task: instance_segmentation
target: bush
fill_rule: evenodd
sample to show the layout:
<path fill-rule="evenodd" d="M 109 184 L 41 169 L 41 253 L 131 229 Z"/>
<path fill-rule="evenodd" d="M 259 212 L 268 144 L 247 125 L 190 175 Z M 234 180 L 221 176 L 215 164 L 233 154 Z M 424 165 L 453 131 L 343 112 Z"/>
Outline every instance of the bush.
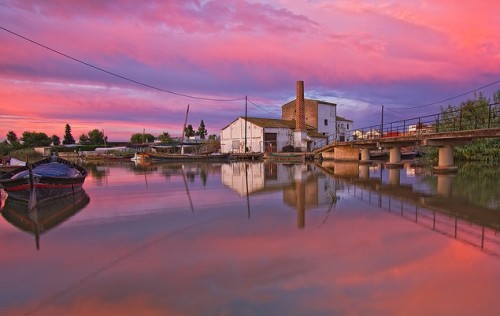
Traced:
<path fill-rule="evenodd" d="M 22 161 L 33 162 L 43 159 L 43 155 L 39 153 L 35 152 L 36 151 L 32 148 L 26 148 L 22 149 L 16 150 L 11 151 L 9 155 L 14 158 L 18 159 Z"/>

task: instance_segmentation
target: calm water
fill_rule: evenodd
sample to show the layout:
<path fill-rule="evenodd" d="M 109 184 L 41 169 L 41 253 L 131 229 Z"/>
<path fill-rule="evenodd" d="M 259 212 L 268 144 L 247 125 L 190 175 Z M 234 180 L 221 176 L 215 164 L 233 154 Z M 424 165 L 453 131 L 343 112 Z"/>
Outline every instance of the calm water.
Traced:
<path fill-rule="evenodd" d="M 136 166 L 132 163 L 88 165 L 89 175 L 84 186 L 86 195 L 75 197 L 28 216 L 6 200 L 0 220 L 0 314 L 5 315 L 458 315 L 500 315 L 500 167 L 472 164 L 462 166 L 458 175 L 435 177 L 425 169 L 388 170 L 376 165 L 368 167 L 345 163 L 316 165 L 256 163 L 206 164 L 161 164 Z"/>

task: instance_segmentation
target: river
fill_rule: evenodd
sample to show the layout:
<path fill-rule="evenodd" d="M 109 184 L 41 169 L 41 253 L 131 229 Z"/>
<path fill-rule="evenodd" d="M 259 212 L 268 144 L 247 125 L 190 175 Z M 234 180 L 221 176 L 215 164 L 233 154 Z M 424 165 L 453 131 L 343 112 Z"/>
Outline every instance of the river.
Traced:
<path fill-rule="evenodd" d="M 86 164 L 89 174 L 84 185 L 85 194 L 62 201 L 48 209 L 39 209 L 36 215 L 26 216 L 4 199 L 0 227 L 0 314 L 7 315 L 500 315 L 499 295 L 500 291 L 500 171 L 499 165 L 464 164 L 456 175 L 435 176 L 426 168 L 385 169 L 382 163 L 366 166 L 350 163 L 277 164 L 264 162 L 135 164 L 131 162 Z"/>

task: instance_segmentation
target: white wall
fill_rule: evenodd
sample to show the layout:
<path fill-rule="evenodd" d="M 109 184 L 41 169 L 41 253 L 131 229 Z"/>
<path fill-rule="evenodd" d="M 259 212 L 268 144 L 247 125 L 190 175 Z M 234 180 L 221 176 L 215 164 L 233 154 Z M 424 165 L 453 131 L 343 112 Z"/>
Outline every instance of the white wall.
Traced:
<path fill-rule="evenodd" d="M 327 104 L 318 103 L 318 132 L 326 135 L 330 135 L 336 133 L 336 106 Z M 328 125 L 324 126 L 325 118 L 328 122 Z"/>
<path fill-rule="evenodd" d="M 221 152 L 224 153 L 236 152 L 239 153 L 244 153 L 245 133 L 245 120 L 239 117 L 238 119 L 222 130 L 220 134 L 221 146 Z M 250 152 L 260 152 L 260 145 L 263 140 L 263 135 L 262 128 L 250 122 L 247 122 L 247 131 L 246 135 L 247 141 L 247 147 Z"/>

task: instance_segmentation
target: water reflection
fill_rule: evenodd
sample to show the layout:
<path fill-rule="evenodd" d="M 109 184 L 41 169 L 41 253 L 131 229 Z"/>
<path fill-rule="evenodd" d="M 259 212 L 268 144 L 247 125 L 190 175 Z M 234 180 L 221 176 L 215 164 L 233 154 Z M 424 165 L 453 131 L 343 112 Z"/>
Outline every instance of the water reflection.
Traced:
<path fill-rule="evenodd" d="M 1 210 L 3 216 L 9 223 L 22 230 L 34 235 L 37 250 L 40 250 L 40 235 L 45 233 L 59 225 L 79 212 L 89 203 L 90 199 L 86 192 L 82 189 L 74 194 L 63 197 L 38 204 L 34 209 L 29 210 L 27 202 L 14 199 L 7 198 L 5 204 Z"/>
<path fill-rule="evenodd" d="M 91 200 L 80 213 L 44 236 L 44 242 L 51 246 L 39 252 L 24 245 L 32 240 L 7 223 L 0 230 L 2 255 L 0 314 L 98 314 L 104 311 L 108 314 L 215 315 L 227 314 L 328 315 L 348 314 L 373 315 L 418 314 L 498 314 L 498 256 L 492 255 L 499 245 L 498 220 L 491 207 L 468 200 L 472 215 L 453 207 L 459 175 L 441 181 L 424 169 L 406 167 L 391 173 L 380 164 L 365 167 L 347 163 L 303 164 L 277 164 L 262 162 L 216 164 L 188 163 L 165 163 L 138 167 L 133 164 L 102 164 L 94 179 L 91 173 L 84 186 Z M 472 300 L 469 288 L 474 289 Z"/>
<path fill-rule="evenodd" d="M 374 166 L 359 165 L 359 172 L 355 173 L 355 163 L 346 169 L 346 164 L 327 163 L 320 165 L 324 170 L 346 184 L 349 192 L 361 200 L 376 204 L 380 208 L 393 212 L 398 211 L 402 217 L 410 218 L 416 223 L 422 225 L 442 234 L 475 246 L 493 255 L 500 256 L 500 239 L 497 233 L 500 229 L 500 213 L 496 209 L 474 204 L 461 197 L 456 197 L 453 193 L 455 175 L 432 175 L 436 185 L 435 191 L 429 192 L 419 190 L 410 183 L 401 184 L 402 174 L 400 169 L 388 168 L 388 179 L 383 179 L 382 172 L 384 168 L 382 162 Z M 406 169 L 412 169 L 406 173 L 412 177 L 421 171 L 406 165 Z M 429 174 L 425 173 L 424 179 L 428 180 Z M 341 168 L 343 172 L 336 172 L 336 168 Z M 347 174 L 345 170 L 352 170 Z"/>
<path fill-rule="evenodd" d="M 322 206 L 328 206 L 327 214 L 330 213 L 339 197 L 335 193 L 338 185 L 334 178 L 326 176 L 324 173 L 320 172 L 315 164 L 283 163 L 261 162 L 236 162 L 231 164 L 223 165 L 221 172 L 222 183 L 236 192 L 241 196 L 247 196 L 248 200 L 251 195 L 268 193 L 273 192 L 282 192 L 282 199 L 284 204 L 296 209 L 297 213 L 297 225 L 300 229 L 305 227 L 305 217 L 306 209 L 315 208 Z"/>
<path fill-rule="evenodd" d="M 418 224 L 423 225 L 437 232 L 475 246 L 491 254 L 500 256 L 500 239 L 497 233 L 500 229 L 500 212 L 494 209 L 475 204 L 452 195 L 455 175 L 436 175 L 432 176 L 437 184 L 434 191 L 422 190 L 405 180 L 422 174 L 425 180 L 430 175 L 425 171 L 414 168 L 407 164 L 404 169 L 394 168 L 385 169 L 383 163 L 372 165 L 361 165 L 357 163 L 324 161 L 318 164 L 280 164 L 264 162 L 245 162 L 222 165 L 222 183 L 241 195 L 249 197 L 253 195 L 272 192 L 282 192 L 283 203 L 295 209 L 297 213 L 297 227 L 302 228 L 306 226 L 306 211 L 327 205 L 326 219 L 341 197 L 336 192 L 345 192 L 371 204 L 377 205 L 381 209 L 392 212 L 397 208 L 401 216 L 406 217 L 410 216 Z M 403 174 L 410 176 L 403 180 Z"/>

